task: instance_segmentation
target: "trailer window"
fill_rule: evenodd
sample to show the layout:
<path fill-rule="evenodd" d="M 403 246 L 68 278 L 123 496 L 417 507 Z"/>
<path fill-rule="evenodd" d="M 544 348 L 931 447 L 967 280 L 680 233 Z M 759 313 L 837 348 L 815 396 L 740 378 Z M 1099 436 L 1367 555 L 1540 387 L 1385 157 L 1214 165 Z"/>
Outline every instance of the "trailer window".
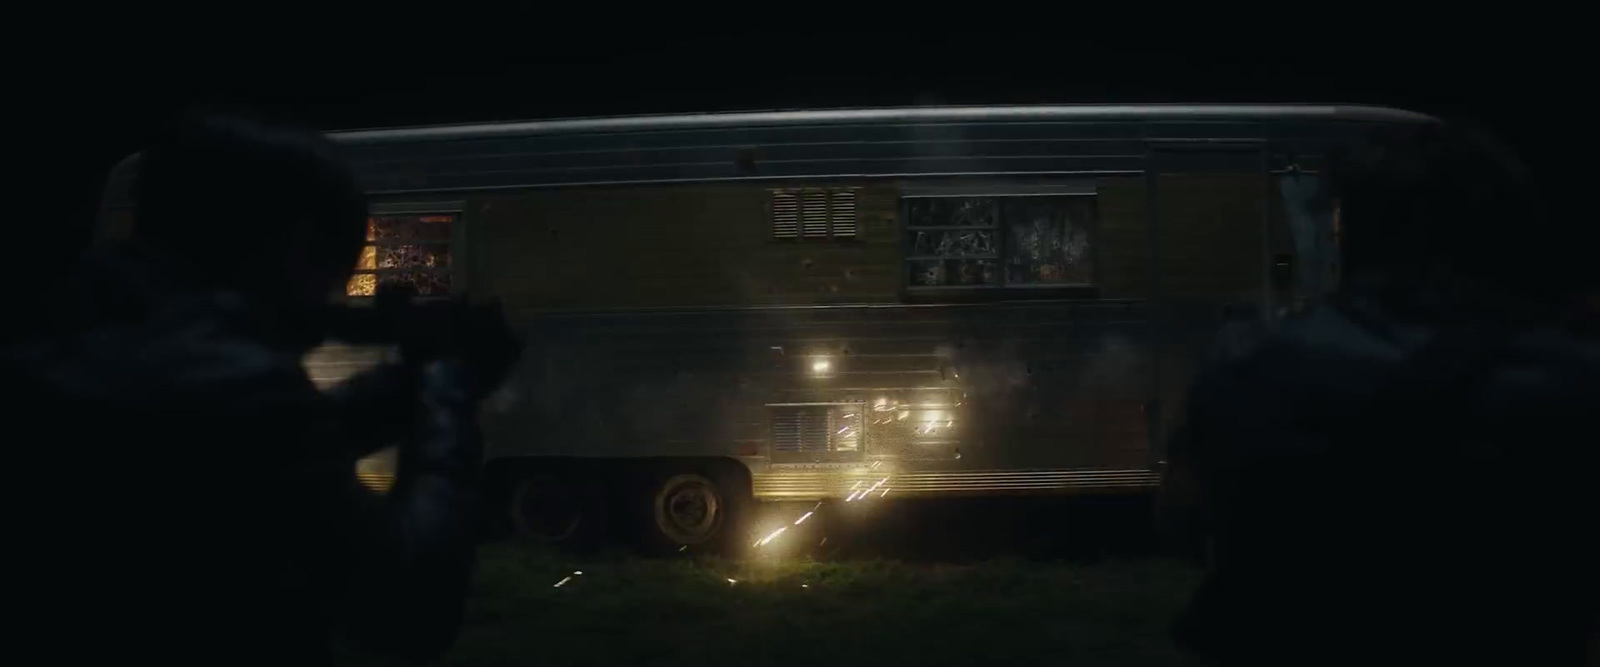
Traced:
<path fill-rule="evenodd" d="M 908 282 L 910 288 L 1067 286 L 1093 283 L 1092 240 L 1094 197 L 1074 196 L 946 197 L 907 198 L 904 203 Z"/>
<path fill-rule="evenodd" d="M 456 214 L 415 214 L 374 215 L 368 218 L 366 244 L 357 262 L 356 270 L 348 282 L 346 292 L 349 297 L 373 296 L 380 285 L 392 284 L 413 285 L 419 295 L 447 295 L 451 288 L 451 240 Z"/>

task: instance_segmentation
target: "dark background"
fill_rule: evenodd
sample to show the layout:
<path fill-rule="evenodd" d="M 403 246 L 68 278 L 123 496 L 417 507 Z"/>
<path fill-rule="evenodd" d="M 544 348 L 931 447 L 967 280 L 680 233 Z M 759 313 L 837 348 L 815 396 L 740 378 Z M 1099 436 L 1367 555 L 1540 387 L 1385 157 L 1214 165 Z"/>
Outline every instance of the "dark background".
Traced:
<path fill-rule="evenodd" d="M 12 134 L 12 164 L 23 166 L 14 183 L 12 237 L 32 248 L 23 260 L 47 267 L 68 259 L 87 237 L 105 173 L 117 160 L 139 148 L 160 120 L 193 103 L 245 108 L 322 129 L 645 113 L 942 104 L 1138 102 L 1338 102 L 1388 105 L 1481 122 L 1514 144 L 1556 194 L 1567 192 L 1574 138 L 1589 121 L 1576 102 L 1591 76 L 1577 56 L 1586 39 L 1560 17 L 1501 12 L 1474 25 L 1468 16 L 1402 26 L 1381 15 L 1328 15 L 1331 7 L 1279 7 L 1284 16 L 1306 16 L 1274 24 L 1271 13 L 1189 23 L 1181 19 L 1155 25 L 1161 11 L 1115 19 L 1075 14 L 1057 18 L 987 9 L 971 18 L 995 29 L 954 22 L 933 26 L 894 23 L 877 30 L 834 31 L 857 23 L 852 16 L 770 7 L 780 18 L 719 31 L 708 28 L 732 18 L 636 17 L 625 30 L 605 14 L 581 21 L 537 13 L 467 16 L 397 25 L 372 23 L 332 26 L 291 16 L 291 28 L 258 16 L 107 19 L 96 30 L 71 32 L 44 48 L 12 50 L 12 109 L 25 112 Z M 183 30 L 189 20 L 212 27 Z"/>

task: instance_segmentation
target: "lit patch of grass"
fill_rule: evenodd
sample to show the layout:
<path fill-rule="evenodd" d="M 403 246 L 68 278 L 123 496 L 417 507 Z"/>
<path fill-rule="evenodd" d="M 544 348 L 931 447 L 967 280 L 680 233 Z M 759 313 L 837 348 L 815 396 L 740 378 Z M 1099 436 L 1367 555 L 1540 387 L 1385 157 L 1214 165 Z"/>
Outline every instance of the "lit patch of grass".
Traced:
<path fill-rule="evenodd" d="M 1168 638 L 1169 621 L 1198 581 L 1198 573 L 1182 565 L 1162 560 L 1115 561 L 1091 565 L 1002 561 L 966 566 L 930 565 L 875 561 L 831 563 L 789 561 L 655 560 L 581 557 L 496 544 L 484 549 L 467 625 L 447 664 L 457 665 L 804 665 L 811 667 L 848 665 L 1019 664 L 1179 664 L 1183 660 Z M 559 588 L 553 585 L 567 575 L 573 579 Z"/>

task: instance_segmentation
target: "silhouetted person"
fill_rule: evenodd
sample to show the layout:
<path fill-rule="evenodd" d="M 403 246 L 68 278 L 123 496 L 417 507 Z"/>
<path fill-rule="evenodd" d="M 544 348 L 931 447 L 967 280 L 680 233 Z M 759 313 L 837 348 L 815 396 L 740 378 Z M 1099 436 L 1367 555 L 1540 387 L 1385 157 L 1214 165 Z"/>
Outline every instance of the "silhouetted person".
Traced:
<path fill-rule="evenodd" d="M 1190 529 L 1210 538 L 1208 577 L 1176 627 L 1180 643 L 1213 664 L 1580 664 L 1595 621 L 1595 440 L 1592 422 L 1600 379 L 1600 349 L 1570 317 L 1595 284 L 1593 272 L 1570 247 L 1569 221 L 1552 217 L 1518 161 L 1481 134 L 1451 125 L 1378 136 L 1336 163 L 1332 180 L 1344 234 L 1344 280 L 1331 301 L 1270 327 L 1236 331 L 1190 392 L 1186 422 L 1172 445 L 1172 486 L 1192 485 L 1199 500 Z"/>
<path fill-rule="evenodd" d="M 62 278 L 43 338 L 5 350 L 2 366 L 7 387 L 22 390 L 18 412 L 50 434 L 33 446 L 50 449 L 77 484 L 59 489 L 66 519 L 43 545 L 64 572 L 34 615 L 70 635 L 47 646 L 51 662 L 79 664 L 94 655 L 155 664 L 318 664 L 330 661 L 330 636 L 336 629 L 399 658 L 424 660 L 448 648 L 458 629 L 476 539 L 473 509 L 482 447 L 475 426 L 475 403 L 498 382 L 514 349 L 502 319 L 491 323 L 473 354 L 441 348 L 433 358 L 382 366 L 326 393 L 314 388 L 301 364 L 302 355 L 324 338 L 328 297 L 343 290 L 364 239 L 366 204 L 349 169 L 320 135 L 230 117 L 196 116 L 176 125 L 140 157 L 133 240 L 96 251 Z M 368 492 L 354 480 L 354 459 L 397 441 L 401 445 L 396 482 L 387 497 Z"/>

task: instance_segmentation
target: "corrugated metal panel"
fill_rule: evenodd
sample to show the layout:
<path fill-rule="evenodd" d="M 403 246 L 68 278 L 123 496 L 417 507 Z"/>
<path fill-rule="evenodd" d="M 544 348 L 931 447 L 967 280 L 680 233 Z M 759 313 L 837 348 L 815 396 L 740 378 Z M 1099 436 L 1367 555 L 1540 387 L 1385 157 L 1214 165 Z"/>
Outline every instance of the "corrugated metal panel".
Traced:
<path fill-rule="evenodd" d="M 392 488 L 394 481 L 394 475 L 390 473 L 364 472 L 358 472 L 356 475 L 358 482 L 367 488 L 379 492 L 387 492 Z"/>
<path fill-rule="evenodd" d="M 1008 470 L 898 473 L 882 477 L 871 471 L 846 470 L 837 471 L 785 470 L 775 467 L 753 475 L 754 497 L 765 500 L 803 500 L 829 498 L 850 498 L 854 492 L 883 479 L 880 488 L 888 489 L 887 495 L 898 497 L 934 495 L 1063 494 L 1103 491 L 1130 491 L 1154 488 L 1160 482 L 1159 472 L 1147 469 Z"/>

